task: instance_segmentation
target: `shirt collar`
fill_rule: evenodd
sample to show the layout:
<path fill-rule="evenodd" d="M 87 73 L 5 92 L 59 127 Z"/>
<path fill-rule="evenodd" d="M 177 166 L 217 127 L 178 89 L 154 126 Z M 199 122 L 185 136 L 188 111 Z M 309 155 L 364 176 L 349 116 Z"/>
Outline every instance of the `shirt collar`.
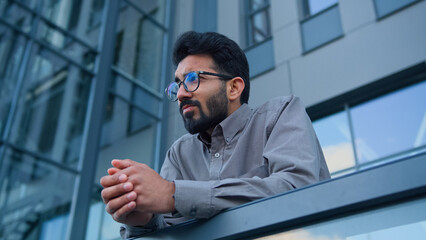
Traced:
<path fill-rule="evenodd" d="M 218 125 L 213 132 L 215 132 L 216 128 L 220 126 L 222 129 L 223 135 L 225 140 L 228 142 L 233 139 L 238 132 L 242 129 L 243 129 L 246 124 L 247 120 L 251 117 L 252 110 L 247 104 L 243 104 L 235 111 Z M 211 143 L 211 138 L 205 133 L 201 133 L 198 135 L 198 139 L 208 146 L 209 148 Z"/>

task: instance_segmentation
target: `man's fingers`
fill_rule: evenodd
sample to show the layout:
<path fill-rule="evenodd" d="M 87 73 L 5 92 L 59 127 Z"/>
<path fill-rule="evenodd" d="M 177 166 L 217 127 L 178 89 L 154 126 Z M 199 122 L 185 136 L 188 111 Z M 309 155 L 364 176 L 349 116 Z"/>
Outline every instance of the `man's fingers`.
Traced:
<path fill-rule="evenodd" d="M 135 209 L 136 205 L 135 201 L 131 201 L 123 206 L 115 212 L 116 213 L 111 214 L 114 220 L 118 222 L 124 223 L 126 220 L 127 215 L 133 211 Z"/>
<path fill-rule="evenodd" d="M 121 169 L 121 170 L 129 167 L 133 165 L 134 161 L 133 161 L 129 159 L 121 160 L 116 159 L 112 160 L 111 164 L 116 168 Z"/>
<path fill-rule="evenodd" d="M 109 175 L 113 175 L 119 171 L 120 171 L 120 169 L 114 168 L 109 168 L 107 171 Z"/>
<path fill-rule="evenodd" d="M 110 215 L 114 214 L 117 210 L 121 208 L 125 205 L 132 201 L 136 200 L 137 195 L 136 194 L 133 190 L 132 192 L 125 194 L 122 195 L 114 199 L 113 199 L 107 203 L 106 210 Z"/>
<path fill-rule="evenodd" d="M 101 178 L 100 183 L 104 188 L 109 187 L 116 185 L 120 183 L 126 182 L 128 179 L 127 175 L 125 174 L 119 174 L 115 173 L 117 174 L 109 175 L 105 176 Z M 114 171 L 113 169 L 112 171 Z M 109 169 L 108 170 L 109 172 Z"/>
<path fill-rule="evenodd" d="M 105 203 L 109 203 L 109 201 L 133 190 L 133 184 L 129 182 L 125 182 L 127 183 L 123 183 L 109 187 L 103 189 L 101 193 L 102 198 L 104 202 Z"/>

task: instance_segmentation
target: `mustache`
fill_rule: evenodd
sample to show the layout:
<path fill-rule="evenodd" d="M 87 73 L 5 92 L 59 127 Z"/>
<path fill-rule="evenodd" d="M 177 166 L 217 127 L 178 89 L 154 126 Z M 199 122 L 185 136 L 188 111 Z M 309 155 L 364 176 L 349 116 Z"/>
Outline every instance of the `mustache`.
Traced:
<path fill-rule="evenodd" d="M 182 108 L 186 105 L 190 105 L 197 106 L 201 108 L 201 106 L 200 102 L 196 100 L 192 100 L 186 99 L 187 100 L 183 100 L 180 104 L 179 109 L 180 107 L 180 113 L 182 113 Z"/>

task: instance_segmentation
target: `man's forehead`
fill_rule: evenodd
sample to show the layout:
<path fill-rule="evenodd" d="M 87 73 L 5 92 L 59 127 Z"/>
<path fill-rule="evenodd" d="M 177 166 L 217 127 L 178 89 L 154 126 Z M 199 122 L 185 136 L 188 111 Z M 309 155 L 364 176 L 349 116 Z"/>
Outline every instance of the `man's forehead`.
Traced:
<path fill-rule="evenodd" d="M 179 63 L 175 72 L 175 76 L 178 77 L 182 77 L 186 75 L 188 73 L 192 71 L 198 71 L 203 70 L 207 71 L 209 70 L 213 70 L 214 64 L 213 65 L 213 60 L 210 55 L 204 54 L 201 54 L 197 55 L 189 55 L 186 57 L 180 62 Z"/>

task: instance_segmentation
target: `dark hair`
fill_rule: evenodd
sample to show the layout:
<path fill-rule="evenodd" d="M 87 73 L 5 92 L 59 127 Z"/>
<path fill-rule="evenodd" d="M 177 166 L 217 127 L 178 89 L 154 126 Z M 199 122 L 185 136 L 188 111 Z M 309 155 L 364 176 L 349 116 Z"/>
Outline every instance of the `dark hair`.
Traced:
<path fill-rule="evenodd" d="M 229 75 L 235 77 L 240 77 L 244 80 L 245 86 L 240 98 L 240 103 L 248 103 L 250 89 L 249 72 L 249 66 L 244 52 L 234 41 L 219 33 L 211 32 L 200 33 L 192 31 L 189 31 L 182 34 L 176 42 L 173 51 L 173 62 L 176 66 L 185 58 L 189 55 L 206 54 L 210 55 L 214 62 L 216 69 L 219 73 Z"/>

